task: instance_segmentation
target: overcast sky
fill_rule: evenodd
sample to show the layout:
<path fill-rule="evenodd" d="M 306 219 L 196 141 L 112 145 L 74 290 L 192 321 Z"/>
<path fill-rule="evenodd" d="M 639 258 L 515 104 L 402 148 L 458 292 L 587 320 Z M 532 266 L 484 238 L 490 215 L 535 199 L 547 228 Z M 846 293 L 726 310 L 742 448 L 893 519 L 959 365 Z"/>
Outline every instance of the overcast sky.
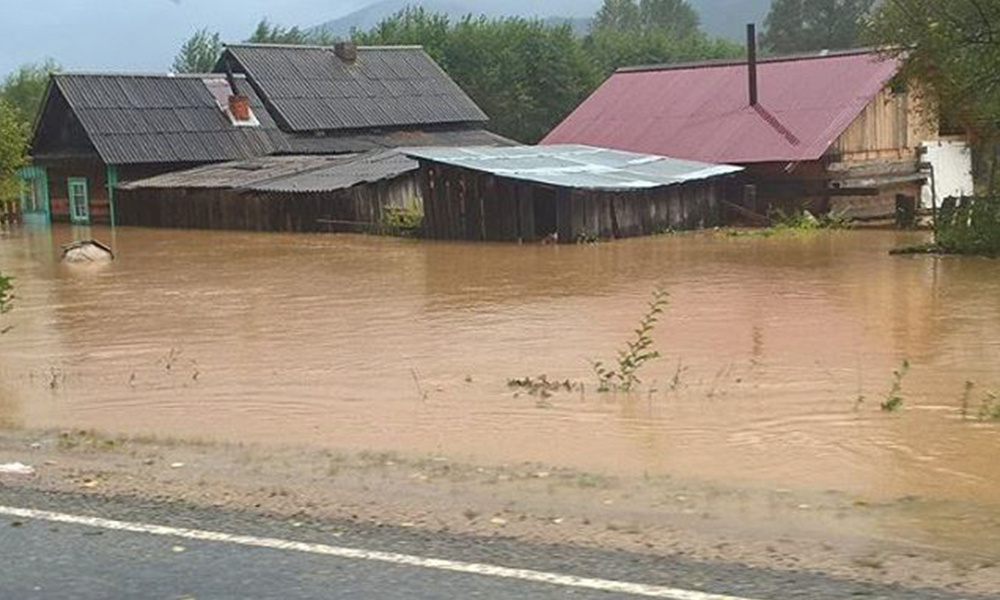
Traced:
<path fill-rule="evenodd" d="M 193 32 L 202 27 L 220 31 L 227 41 L 238 41 L 246 38 L 260 19 L 266 17 L 277 23 L 314 25 L 341 16 L 374 0 L 0 0 L 3 5 L 3 17 L 0 21 L 0 77 L 25 62 L 37 62 L 51 57 L 70 70 L 120 70 L 167 71 L 178 48 Z"/>

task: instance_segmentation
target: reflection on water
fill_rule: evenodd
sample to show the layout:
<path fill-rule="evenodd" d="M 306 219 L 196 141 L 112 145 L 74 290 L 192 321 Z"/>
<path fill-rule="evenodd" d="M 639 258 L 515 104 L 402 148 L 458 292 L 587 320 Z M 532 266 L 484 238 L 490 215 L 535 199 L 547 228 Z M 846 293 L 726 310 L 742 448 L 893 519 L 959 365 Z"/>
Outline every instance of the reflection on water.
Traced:
<path fill-rule="evenodd" d="M 16 275 L 19 303 L 9 319 L 16 328 L 0 342 L 0 425 L 95 427 L 112 431 L 448 453 L 496 461 L 536 461 L 629 474 L 669 474 L 761 486 L 840 490 L 880 500 L 912 496 L 1000 505 L 999 427 L 961 420 L 959 409 L 965 381 L 1000 388 L 1000 270 L 993 260 L 888 257 L 886 250 L 915 236 L 881 232 L 852 232 L 764 239 L 693 235 L 575 247 L 445 244 L 349 236 L 309 236 L 121 229 L 115 237 L 119 261 L 99 269 L 59 265 L 57 248 L 75 235 L 69 228 L 22 230 L 0 240 L 0 268 Z M 543 405 L 507 389 L 507 379 L 539 374 L 590 382 L 589 359 L 611 357 L 627 338 L 658 283 L 672 293 L 668 316 L 654 335 L 664 357 L 645 371 L 646 391 L 633 397 L 606 397 L 593 392 L 556 395 Z M 888 415 L 878 409 L 892 385 L 891 373 L 906 358 L 914 365 L 902 385 L 906 411 Z M 108 241 L 111 232 L 95 229 L 94 235 Z"/>

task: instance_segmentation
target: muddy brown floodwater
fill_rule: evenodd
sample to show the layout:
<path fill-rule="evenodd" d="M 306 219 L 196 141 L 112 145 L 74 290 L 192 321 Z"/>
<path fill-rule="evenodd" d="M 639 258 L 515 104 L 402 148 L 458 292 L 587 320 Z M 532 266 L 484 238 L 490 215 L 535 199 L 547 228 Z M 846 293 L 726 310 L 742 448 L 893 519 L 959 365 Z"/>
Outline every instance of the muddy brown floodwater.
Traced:
<path fill-rule="evenodd" d="M 17 230 L 0 238 L 0 269 L 16 277 L 17 306 L 6 318 L 14 328 L 0 341 L 0 424 L 19 427 L 82 427 L 122 433 L 412 452 L 437 452 L 491 462 L 535 461 L 621 475 L 669 475 L 750 487 L 837 490 L 873 502 L 921 499 L 924 513 L 901 512 L 896 524 L 912 539 L 1000 545 L 1000 426 L 977 418 L 989 390 L 1000 388 L 1000 262 L 970 258 L 889 257 L 888 249 L 920 239 L 920 234 L 845 232 L 763 238 L 700 234 L 571 247 L 431 243 L 358 236 L 313 236 L 119 229 L 114 240 L 119 259 L 108 266 L 61 265 L 59 245 L 81 236 L 112 240 L 110 231 L 58 228 Z M 658 284 L 670 291 L 670 306 L 654 337 L 663 357 L 643 371 L 644 389 L 632 395 L 599 395 L 588 360 L 610 358 L 627 341 Z M 586 388 L 541 399 L 508 388 L 508 379 L 542 375 L 584 383 Z M 911 364 L 901 383 L 902 410 L 890 414 L 881 410 L 904 359 Z"/>

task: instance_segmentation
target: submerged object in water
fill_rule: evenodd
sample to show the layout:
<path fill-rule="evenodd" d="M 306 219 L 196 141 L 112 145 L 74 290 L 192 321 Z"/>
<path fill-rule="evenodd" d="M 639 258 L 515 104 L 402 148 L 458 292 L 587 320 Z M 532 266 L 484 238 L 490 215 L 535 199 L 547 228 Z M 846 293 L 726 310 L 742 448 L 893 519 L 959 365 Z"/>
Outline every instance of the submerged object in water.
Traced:
<path fill-rule="evenodd" d="M 70 263 L 101 262 L 105 262 L 114 260 L 114 254 L 111 248 L 96 240 L 86 240 L 72 243 L 63 246 L 63 261 Z"/>

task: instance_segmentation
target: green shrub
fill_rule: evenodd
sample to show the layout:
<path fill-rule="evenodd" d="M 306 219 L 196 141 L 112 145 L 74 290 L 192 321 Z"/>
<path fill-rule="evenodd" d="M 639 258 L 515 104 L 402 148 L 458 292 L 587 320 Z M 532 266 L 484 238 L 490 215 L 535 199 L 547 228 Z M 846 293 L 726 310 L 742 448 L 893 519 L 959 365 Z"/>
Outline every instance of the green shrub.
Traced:
<path fill-rule="evenodd" d="M 424 220 L 424 215 L 419 209 L 403 207 L 389 207 L 384 209 L 382 225 L 384 229 L 393 234 L 412 236 L 417 236 L 422 233 Z"/>
<path fill-rule="evenodd" d="M 939 211 L 936 226 L 936 246 L 941 251 L 951 253 L 1000 256 L 1000 196 L 980 196 L 963 198 L 953 203 L 946 203 Z"/>

